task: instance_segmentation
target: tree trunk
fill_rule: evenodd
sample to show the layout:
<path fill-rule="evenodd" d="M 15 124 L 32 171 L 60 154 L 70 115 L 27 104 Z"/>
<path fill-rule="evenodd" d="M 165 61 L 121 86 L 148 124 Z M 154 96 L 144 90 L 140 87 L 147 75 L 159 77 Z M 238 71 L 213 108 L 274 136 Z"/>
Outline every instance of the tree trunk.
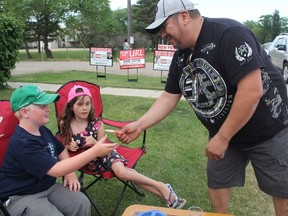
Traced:
<path fill-rule="evenodd" d="M 32 59 L 32 56 L 29 51 L 28 45 L 26 41 L 24 41 L 25 48 L 27 56 L 28 59 Z"/>
<path fill-rule="evenodd" d="M 46 34 L 43 39 L 44 47 L 44 49 L 47 59 L 53 59 L 52 53 L 50 49 L 48 47 L 48 37 Z"/>

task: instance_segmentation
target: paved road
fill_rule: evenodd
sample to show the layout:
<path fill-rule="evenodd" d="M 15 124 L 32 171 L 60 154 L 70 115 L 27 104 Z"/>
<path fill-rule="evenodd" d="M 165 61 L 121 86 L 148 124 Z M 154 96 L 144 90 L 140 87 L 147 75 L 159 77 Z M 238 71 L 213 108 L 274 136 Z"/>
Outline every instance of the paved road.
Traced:
<path fill-rule="evenodd" d="M 60 71 L 75 70 L 85 71 L 96 72 L 96 66 L 90 66 L 89 62 L 79 61 L 21 61 L 16 64 L 16 68 L 12 71 L 12 75 L 27 74 L 36 73 L 44 71 L 51 71 L 56 72 Z M 158 77 L 161 77 L 161 71 L 153 70 L 153 63 L 146 63 L 146 68 L 138 68 L 138 75 Z M 120 70 L 119 62 L 114 62 L 112 67 L 106 67 L 106 73 L 109 74 L 127 75 L 127 70 Z M 105 73 L 105 66 L 98 66 L 98 73 Z M 137 73 L 137 69 L 132 69 L 128 72 L 132 74 Z M 163 77 L 167 77 L 167 73 L 165 70 L 162 75 Z"/>
<path fill-rule="evenodd" d="M 16 68 L 12 71 L 12 75 L 31 74 L 46 71 L 51 71 L 56 72 L 71 70 L 77 70 L 91 72 L 96 72 L 96 66 L 90 66 L 89 62 L 77 61 L 21 61 L 16 64 Z M 131 96 L 153 98 L 157 98 L 161 95 L 163 91 L 149 90 L 140 89 L 120 88 L 105 87 L 101 89 L 101 94 L 112 95 L 127 96 Z M 161 71 L 153 71 L 153 63 L 146 63 L 146 68 L 138 69 L 138 75 L 149 76 L 161 77 Z M 119 63 L 114 61 L 113 67 L 106 67 L 106 73 L 116 74 L 127 75 L 127 70 L 120 70 Z M 57 91 L 61 85 L 48 84 L 38 83 L 34 83 L 39 86 L 44 90 L 47 91 Z M 13 88 L 17 88 L 28 83 L 8 82 L 8 85 Z M 104 73 L 104 67 L 99 66 L 98 69 L 99 73 Z M 131 73 L 136 73 L 136 70 L 130 70 Z M 163 76 L 167 76 L 167 72 L 163 72 Z"/>

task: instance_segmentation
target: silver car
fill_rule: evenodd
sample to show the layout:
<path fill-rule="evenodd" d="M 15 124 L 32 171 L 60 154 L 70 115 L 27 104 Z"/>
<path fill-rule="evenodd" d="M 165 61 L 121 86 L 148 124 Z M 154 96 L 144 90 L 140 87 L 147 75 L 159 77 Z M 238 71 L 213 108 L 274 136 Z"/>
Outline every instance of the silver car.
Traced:
<path fill-rule="evenodd" d="M 271 46 L 272 42 L 269 42 L 262 44 L 262 46 L 268 55 L 269 47 Z"/>
<path fill-rule="evenodd" d="M 268 56 L 270 59 L 273 65 L 280 69 L 282 74 L 283 74 L 286 84 L 288 84 L 288 33 L 281 33 L 280 35 L 276 37 L 270 46 L 268 52 Z"/>

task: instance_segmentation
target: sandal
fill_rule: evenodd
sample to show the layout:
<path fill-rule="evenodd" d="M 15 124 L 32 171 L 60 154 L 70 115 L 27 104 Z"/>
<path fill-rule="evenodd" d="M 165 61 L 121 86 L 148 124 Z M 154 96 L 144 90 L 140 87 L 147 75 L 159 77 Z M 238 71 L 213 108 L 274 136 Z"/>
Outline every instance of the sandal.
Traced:
<path fill-rule="evenodd" d="M 170 184 L 167 184 L 167 187 L 170 191 L 168 198 L 167 200 L 166 198 L 166 201 L 168 208 L 180 209 L 186 204 L 186 200 L 181 198 L 178 198 L 176 194 L 172 188 Z M 171 198 L 174 197 L 174 199 L 171 203 Z"/>

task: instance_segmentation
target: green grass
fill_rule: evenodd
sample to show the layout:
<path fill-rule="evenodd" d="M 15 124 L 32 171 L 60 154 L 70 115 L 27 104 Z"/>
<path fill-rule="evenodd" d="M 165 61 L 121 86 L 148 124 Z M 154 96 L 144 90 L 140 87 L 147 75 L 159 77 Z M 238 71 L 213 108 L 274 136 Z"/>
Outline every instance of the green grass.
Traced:
<path fill-rule="evenodd" d="M 96 83 L 102 87 L 116 87 L 129 88 L 148 89 L 163 90 L 165 85 L 161 81 L 161 77 L 155 77 L 139 76 L 137 82 L 133 81 L 128 81 L 127 76 L 123 75 L 106 74 L 106 79 L 97 77 L 95 72 L 79 71 L 67 71 L 63 72 L 44 72 L 32 74 L 12 76 L 8 81 L 15 82 L 27 82 L 38 83 L 36 82 L 45 83 L 62 84 L 68 81 L 72 80 L 76 80 L 78 79 Z M 46 78 L 49 77 L 49 79 Z"/>
<path fill-rule="evenodd" d="M 89 48 L 74 49 L 70 48 L 60 48 L 58 49 L 54 49 L 52 50 L 53 60 L 62 61 L 76 61 L 74 60 L 81 61 L 88 61 L 89 59 Z M 25 61 L 29 60 L 38 61 L 47 60 L 46 56 L 44 52 L 38 53 L 38 50 L 34 49 L 33 49 L 29 51 L 33 59 L 28 59 L 27 55 L 25 50 L 20 50 L 19 55 L 19 61 Z M 147 51 L 145 53 L 145 61 L 148 62 L 152 62 L 153 58 L 153 52 Z M 113 57 L 115 61 L 119 55 L 119 50 L 115 50 L 114 52 L 113 50 Z"/>
<path fill-rule="evenodd" d="M 175 110 L 164 120 L 151 128 L 147 132 L 147 140 L 146 142 L 147 152 L 141 159 L 137 165 L 137 171 L 156 180 L 170 183 L 179 196 L 187 199 L 186 209 L 194 205 L 199 206 L 205 211 L 212 212 L 213 210 L 207 191 L 206 164 L 205 147 L 208 135 L 207 131 L 196 118 L 196 117 L 188 103 L 181 100 Z M 62 84 L 70 80 L 79 79 L 96 83 L 102 87 L 117 87 L 150 89 L 163 90 L 164 86 L 159 77 L 145 77 L 139 76 L 138 82 L 129 82 L 126 76 L 107 74 L 107 79 L 97 78 L 94 72 L 72 71 L 58 72 L 53 73 L 49 71 L 35 74 L 14 76 L 8 81 L 23 82 L 36 82 Z M 259 190 L 254 174 L 253 170 L 249 164 L 247 169 L 246 180 L 246 184 L 244 188 L 236 188 L 232 190 L 232 195 L 230 211 L 233 214 L 239 216 L 269 216 L 274 215 L 273 207 L 271 198 Z M 142 115 L 148 110 L 155 100 L 146 98 L 102 95 L 104 107 L 103 117 L 119 120 L 132 120 L 136 119 Z M 107 181 L 101 181 L 88 191 L 104 215 L 110 215 L 121 187 L 121 183 L 115 179 Z M 137 195 L 129 189 L 127 189 L 118 211 L 118 215 L 121 215 L 128 206 L 135 204 L 151 205 L 165 207 L 165 202 L 151 194 L 145 192 L 146 197 L 141 197 Z M 54 60 L 76 60 L 80 61 L 84 60 L 84 56 L 89 57 L 88 48 L 86 51 L 80 50 L 61 49 L 53 52 Z M 55 133 L 57 128 L 54 106 L 51 105 L 50 121 L 47 126 Z M 0 99 L 9 99 L 13 89 L 0 89 Z M 32 51 L 33 60 L 42 60 L 42 54 Z M 27 60 L 26 54 L 20 51 L 20 61 Z M 152 53 L 147 53 L 146 58 L 147 62 L 152 61 Z M 140 144 L 141 140 L 140 138 L 129 145 L 136 146 Z M 110 133 L 109 138 L 116 141 Z M 93 179 L 88 176 L 87 182 Z"/>
<path fill-rule="evenodd" d="M 200 207 L 209 212 L 213 210 L 207 191 L 206 165 L 205 146 L 207 142 L 208 133 L 197 119 L 188 103 L 181 100 L 175 110 L 164 120 L 151 128 L 147 132 L 147 152 L 137 164 L 137 171 L 156 180 L 170 183 L 179 196 L 187 199 L 186 210 L 190 206 L 195 205 Z M 237 188 L 232 190 L 232 195 L 230 212 L 235 215 L 240 216 L 269 216 L 274 215 L 271 198 L 259 190 L 250 164 L 247 169 L 246 184 L 244 188 Z M 131 97 L 102 95 L 104 107 L 103 117 L 120 120 L 132 120 L 136 119 L 146 112 L 156 99 L 145 99 L 138 97 Z M 109 215 L 113 208 L 120 189 L 122 185 L 115 179 L 107 181 L 101 181 L 88 191 L 97 205 L 104 215 Z M 138 196 L 128 188 L 117 212 L 120 216 L 129 205 L 137 204 L 158 206 L 165 207 L 165 202 L 151 194 L 145 192 L 145 197 Z M 47 126 L 55 133 L 57 129 L 55 113 L 53 104 L 51 105 L 50 122 Z M 12 89 L 0 90 L 1 99 L 9 99 Z M 142 139 L 138 139 L 129 146 L 135 146 L 139 144 Z M 114 139 L 110 133 L 109 138 Z M 91 177 L 86 180 L 91 180 Z"/>

